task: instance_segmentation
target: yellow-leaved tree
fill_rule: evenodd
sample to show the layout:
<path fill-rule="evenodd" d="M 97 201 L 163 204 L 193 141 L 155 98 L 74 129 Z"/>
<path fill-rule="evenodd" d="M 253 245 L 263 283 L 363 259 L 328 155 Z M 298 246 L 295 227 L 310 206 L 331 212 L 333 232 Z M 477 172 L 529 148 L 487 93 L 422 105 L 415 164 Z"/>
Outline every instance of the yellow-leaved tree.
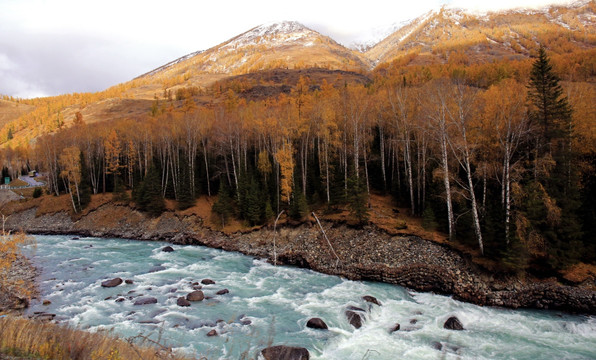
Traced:
<path fill-rule="evenodd" d="M 281 201 L 285 202 L 289 204 L 291 198 L 293 183 L 293 175 L 294 169 L 293 150 L 292 145 L 285 140 L 281 147 L 275 154 L 275 160 L 279 163 L 280 167 L 281 175 L 280 183 L 281 197 Z"/>

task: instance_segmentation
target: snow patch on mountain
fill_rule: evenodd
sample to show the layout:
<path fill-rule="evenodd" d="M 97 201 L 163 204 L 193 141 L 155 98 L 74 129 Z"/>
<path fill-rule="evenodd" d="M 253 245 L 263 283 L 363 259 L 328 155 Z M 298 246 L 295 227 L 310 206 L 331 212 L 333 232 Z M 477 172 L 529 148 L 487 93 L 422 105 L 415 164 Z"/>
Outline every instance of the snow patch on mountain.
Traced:
<path fill-rule="evenodd" d="M 260 45 L 262 44 L 271 47 L 277 47 L 292 44 L 297 44 L 305 46 L 312 46 L 317 38 L 320 38 L 320 34 L 295 21 L 285 21 L 265 24 L 256 27 L 234 38 L 222 46 L 220 50 L 232 51 L 243 47 Z"/>

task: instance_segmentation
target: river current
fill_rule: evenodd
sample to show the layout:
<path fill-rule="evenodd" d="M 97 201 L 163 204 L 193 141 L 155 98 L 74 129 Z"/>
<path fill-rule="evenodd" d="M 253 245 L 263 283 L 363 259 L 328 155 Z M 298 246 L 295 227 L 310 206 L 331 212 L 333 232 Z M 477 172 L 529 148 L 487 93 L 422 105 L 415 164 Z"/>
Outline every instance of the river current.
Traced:
<path fill-rule="evenodd" d="M 352 281 L 299 268 L 272 265 L 261 259 L 204 247 L 171 245 L 175 251 L 169 253 L 160 251 L 167 243 L 112 239 L 86 238 L 77 239 L 70 236 L 36 236 L 37 247 L 27 246 L 26 252 L 41 269 L 40 282 L 41 299 L 51 300 L 51 304 L 32 303 L 29 313 L 41 311 L 56 314 L 57 321 L 91 331 L 110 330 L 123 338 L 143 334 L 188 354 L 211 359 L 254 358 L 258 350 L 271 344 L 307 347 L 313 359 L 571 359 L 596 359 L 596 318 L 548 311 L 487 308 L 456 301 L 447 296 L 414 292 L 398 286 L 371 282 Z M 193 283 L 209 278 L 216 283 L 202 286 L 206 299 L 186 307 L 178 307 L 176 300 L 192 291 Z M 366 320 L 360 329 L 354 329 L 343 314 L 349 305 L 367 309 Z M 458 316 L 465 331 L 445 330 L 442 325 L 450 316 Z M 328 331 L 308 329 L 305 324 L 312 317 L 322 318 L 329 327 Z M 116 277 L 133 280 L 132 284 L 124 284 L 111 288 L 101 288 L 101 282 Z M 157 304 L 133 305 L 140 297 L 155 297 Z M 375 296 L 383 306 L 372 305 L 361 300 L 364 295 Z M 398 322 L 402 329 L 393 333 L 389 331 Z M 229 294 L 215 295 L 221 289 L 229 289 Z M 218 336 L 206 336 L 213 328 L 218 332 Z"/>

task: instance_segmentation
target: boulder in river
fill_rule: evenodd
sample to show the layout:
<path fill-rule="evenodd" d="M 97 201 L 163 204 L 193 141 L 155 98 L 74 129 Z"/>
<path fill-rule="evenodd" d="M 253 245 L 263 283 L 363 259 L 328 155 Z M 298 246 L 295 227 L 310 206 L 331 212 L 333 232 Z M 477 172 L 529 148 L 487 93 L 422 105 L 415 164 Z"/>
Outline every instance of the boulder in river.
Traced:
<path fill-rule="evenodd" d="M 218 334 L 216 330 L 214 329 L 211 330 L 206 334 L 208 337 L 217 336 Z"/>
<path fill-rule="evenodd" d="M 366 295 L 367 296 L 363 296 L 362 299 L 367 302 L 375 304 L 379 306 L 383 305 L 378 301 L 378 299 L 372 296 Z"/>
<path fill-rule="evenodd" d="M 175 250 L 170 246 L 166 246 L 160 250 L 163 252 L 172 252 Z"/>
<path fill-rule="evenodd" d="M 133 284 L 134 282 L 134 281 L 130 279 L 126 279 L 125 282 L 127 284 Z"/>
<path fill-rule="evenodd" d="M 115 287 L 121 284 L 124 281 L 120 278 L 115 278 L 113 279 L 104 281 L 101 284 L 102 287 L 106 287 L 108 288 Z"/>
<path fill-rule="evenodd" d="M 46 299 L 44 300 L 43 300 L 42 304 L 47 306 L 48 305 L 52 304 L 51 303 L 51 301 Z"/>
<path fill-rule="evenodd" d="M 125 298 L 121 297 L 118 298 L 114 301 L 117 302 L 122 302 L 126 300 Z"/>
<path fill-rule="evenodd" d="M 355 311 L 351 310 L 347 310 L 346 309 L 345 314 L 349 323 L 357 329 L 359 329 L 362 325 L 363 320 L 361 314 Z"/>
<path fill-rule="evenodd" d="M 215 281 L 214 281 L 210 279 L 204 279 L 200 282 L 205 285 L 210 285 L 215 284 Z"/>
<path fill-rule="evenodd" d="M 446 329 L 453 330 L 464 330 L 464 328 L 462 324 L 458 318 L 454 316 L 452 316 L 446 320 L 443 327 Z"/>
<path fill-rule="evenodd" d="M 187 307 L 191 305 L 191 304 L 188 300 L 183 297 L 179 297 L 177 300 L 177 305 L 183 307 Z"/>
<path fill-rule="evenodd" d="M 227 289 L 223 289 L 218 291 L 217 290 L 216 295 L 224 295 L 229 293 L 229 290 Z"/>
<path fill-rule="evenodd" d="M 186 300 L 191 301 L 200 301 L 204 300 L 205 297 L 203 292 L 201 290 L 197 290 L 190 293 L 186 296 Z"/>
<path fill-rule="evenodd" d="M 134 305 L 144 305 L 157 303 L 157 299 L 153 297 L 144 297 L 137 299 L 134 303 Z"/>
<path fill-rule="evenodd" d="M 309 319 L 306 325 L 309 328 L 316 329 L 320 329 L 327 330 L 328 328 L 327 324 L 321 319 L 319 318 L 312 318 L 310 319 Z"/>
<path fill-rule="evenodd" d="M 294 347 L 279 345 L 275 346 L 268 347 L 262 350 L 261 354 L 265 360 L 309 360 L 310 358 L 309 352 L 306 348 L 298 347 Z"/>
<path fill-rule="evenodd" d="M 399 323 L 396 323 L 390 330 L 389 332 L 392 333 L 397 331 L 400 330 L 400 326 L 401 327 Z"/>

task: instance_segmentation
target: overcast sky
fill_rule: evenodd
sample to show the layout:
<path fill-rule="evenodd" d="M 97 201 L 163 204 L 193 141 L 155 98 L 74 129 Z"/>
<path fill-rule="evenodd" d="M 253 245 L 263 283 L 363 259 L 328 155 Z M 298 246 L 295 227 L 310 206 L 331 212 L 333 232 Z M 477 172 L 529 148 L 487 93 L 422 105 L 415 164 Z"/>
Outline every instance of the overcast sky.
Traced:
<path fill-rule="evenodd" d="M 0 0 L 0 94 L 26 98 L 76 92 L 93 92 L 126 81 L 191 52 L 207 49 L 262 23 L 287 20 L 295 20 L 346 45 L 371 38 L 380 30 L 416 17 L 444 5 L 482 11 L 497 10 L 522 6 L 538 7 L 553 3 L 566 3 L 570 0 L 499 0 L 497 5 L 487 5 L 495 1 L 455 0 L 343 0 L 339 1 L 321 0 L 276 1 L 272 0 L 237 1 L 233 0 L 51 0 Z"/>

